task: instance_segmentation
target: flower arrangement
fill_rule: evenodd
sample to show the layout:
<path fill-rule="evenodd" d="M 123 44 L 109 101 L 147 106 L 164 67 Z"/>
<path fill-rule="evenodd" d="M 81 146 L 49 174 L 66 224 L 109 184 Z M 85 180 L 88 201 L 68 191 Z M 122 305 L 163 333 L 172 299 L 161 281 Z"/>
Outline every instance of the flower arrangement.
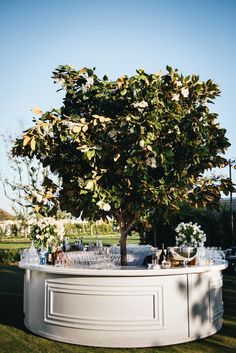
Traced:
<path fill-rule="evenodd" d="M 50 245 L 49 244 L 54 247 L 58 245 L 63 241 L 64 235 L 64 227 L 63 223 L 58 221 L 53 218 L 43 218 L 39 220 L 31 220 L 30 225 L 30 233 L 31 239 L 35 241 L 37 247 L 47 247 Z"/>
<path fill-rule="evenodd" d="M 193 224 L 192 222 L 187 223 L 181 222 L 176 228 L 175 230 L 178 235 L 176 237 L 176 241 L 177 245 L 184 245 L 197 246 L 202 243 L 206 242 L 206 234 L 201 230 L 201 226 L 196 223 Z"/>

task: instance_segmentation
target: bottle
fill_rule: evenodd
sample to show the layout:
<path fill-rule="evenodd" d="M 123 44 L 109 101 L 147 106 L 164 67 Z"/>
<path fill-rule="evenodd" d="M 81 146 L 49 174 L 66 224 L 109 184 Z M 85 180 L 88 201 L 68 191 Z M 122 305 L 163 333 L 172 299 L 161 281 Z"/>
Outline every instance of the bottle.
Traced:
<path fill-rule="evenodd" d="M 171 252 L 169 247 L 168 246 L 166 253 L 165 264 L 165 268 L 170 268 L 172 266 L 173 254 Z"/>
<path fill-rule="evenodd" d="M 83 251 L 84 250 L 84 246 L 82 238 L 80 240 L 79 238 L 78 249 L 79 251 Z"/>
<path fill-rule="evenodd" d="M 62 245 L 63 252 L 66 252 L 67 250 L 66 245 L 66 241 L 64 238 Z"/>
<path fill-rule="evenodd" d="M 159 262 L 160 266 L 165 259 L 166 255 L 164 249 L 164 244 L 162 244 L 162 250 L 159 258 Z"/>
<path fill-rule="evenodd" d="M 51 244 L 48 245 L 47 258 L 47 263 L 48 265 L 52 265 L 53 264 L 53 260 L 52 249 Z"/>
<path fill-rule="evenodd" d="M 34 246 L 34 241 L 32 241 L 30 249 L 28 250 L 29 258 L 29 263 L 34 264 L 39 264 L 39 255 L 35 247 Z"/>
<path fill-rule="evenodd" d="M 57 259 L 57 254 L 58 256 L 57 251 L 57 247 L 54 245 L 52 248 L 52 265 L 55 265 L 55 263 Z"/>
<path fill-rule="evenodd" d="M 172 254 L 170 249 L 168 246 L 166 253 L 166 261 L 168 261 L 172 262 L 173 258 L 173 254 Z"/>
<path fill-rule="evenodd" d="M 46 252 L 42 251 L 40 253 L 40 259 L 39 257 L 40 260 L 39 261 L 40 265 L 46 265 L 46 258 L 45 253 Z"/>

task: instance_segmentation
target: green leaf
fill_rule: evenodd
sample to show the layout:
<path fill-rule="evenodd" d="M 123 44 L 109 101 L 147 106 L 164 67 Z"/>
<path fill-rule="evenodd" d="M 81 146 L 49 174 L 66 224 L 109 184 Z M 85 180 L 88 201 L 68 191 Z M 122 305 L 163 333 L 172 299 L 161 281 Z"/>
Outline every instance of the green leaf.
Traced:
<path fill-rule="evenodd" d="M 89 159 L 87 160 L 91 160 L 94 156 L 95 154 L 95 150 L 93 149 L 91 150 L 89 150 L 85 153 L 87 158 Z"/>
<path fill-rule="evenodd" d="M 86 194 L 89 192 L 86 190 L 82 189 L 80 192 L 81 195 Z"/>
<path fill-rule="evenodd" d="M 21 138 L 16 140 L 12 155 L 30 158 L 36 156 L 45 168 L 49 167 L 52 172 L 57 172 L 61 177 L 60 198 L 63 208 L 71 211 L 77 217 L 83 209 L 83 217 L 99 219 L 102 211 L 94 206 L 99 199 L 112 206 L 112 211 L 119 219 L 124 218 L 124 224 L 129 224 L 133 219 L 148 215 L 154 211 L 159 217 L 167 218 L 168 212 L 181 202 L 185 202 L 199 205 L 198 200 L 191 201 L 190 195 L 201 174 L 209 167 L 214 167 L 220 165 L 219 154 L 225 153 L 229 143 L 225 135 L 227 133 L 217 123 L 218 116 L 211 113 L 206 101 L 212 101 L 219 93 L 219 89 L 211 80 L 204 82 L 198 81 L 199 77 L 195 75 L 185 77 L 169 66 L 165 74 L 148 74 L 141 68 L 132 77 L 122 76 L 112 82 L 107 76 L 100 78 L 95 75 L 94 70 L 87 68 L 76 70 L 67 65 L 59 67 L 53 74 L 54 80 L 64 80 L 66 93 L 60 110 L 55 109 L 45 113 L 33 122 L 33 127 L 25 132 Z M 187 99 L 183 99 L 180 90 L 184 87 L 190 91 Z M 148 102 L 148 108 L 135 109 L 137 103 Z M 173 99 L 174 95 L 179 93 L 180 98 L 177 103 Z M 88 82 L 86 93 L 81 87 Z M 205 202 L 210 203 L 212 198 L 208 197 Z M 225 189 L 229 190 L 226 184 Z"/>
<path fill-rule="evenodd" d="M 170 150 L 165 150 L 165 152 L 164 152 L 166 157 L 170 158 L 174 157 L 174 152 L 173 151 L 169 149 Z"/>

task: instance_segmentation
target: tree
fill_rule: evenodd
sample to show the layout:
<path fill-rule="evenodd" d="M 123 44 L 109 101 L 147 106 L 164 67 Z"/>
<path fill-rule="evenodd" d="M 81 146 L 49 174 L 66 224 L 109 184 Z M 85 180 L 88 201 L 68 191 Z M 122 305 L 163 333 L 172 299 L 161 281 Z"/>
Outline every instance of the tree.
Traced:
<path fill-rule="evenodd" d="M 10 168 L 12 171 L 12 177 L 5 178 L 0 174 L 0 179 L 2 182 L 3 188 L 5 195 L 12 203 L 12 209 L 17 217 L 21 219 L 27 220 L 30 215 L 37 213 L 40 208 L 42 216 L 49 216 L 57 211 L 55 204 L 50 202 L 52 191 L 56 192 L 56 184 L 52 182 L 51 178 L 47 178 L 50 174 L 49 168 L 43 168 L 43 164 L 33 158 L 30 158 L 26 156 L 13 156 L 11 150 L 15 140 L 12 136 L 2 135 L 3 140 L 5 144 L 7 157 Z M 60 184 L 58 179 L 55 178 L 58 185 Z"/>
<path fill-rule="evenodd" d="M 0 221 L 11 220 L 15 220 L 15 217 L 6 211 L 0 208 Z"/>
<path fill-rule="evenodd" d="M 61 178 L 62 182 L 58 197 L 62 209 L 66 210 L 77 216 L 82 213 L 82 218 L 97 219 L 104 218 L 108 215 L 114 217 L 119 224 L 121 236 L 120 240 L 122 265 L 127 264 L 126 240 L 129 233 L 141 216 L 158 209 L 158 217 L 167 218 L 169 212 L 176 211 L 182 202 L 197 207 L 216 202 L 220 199 L 220 190 L 227 191 L 231 182 L 227 179 L 212 180 L 201 177 L 205 170 L 220 166 L 225 160 L 222 155 L 229 145 L 225 132 L 217 122 L 217 114 L 209 112 L 209 103 L 220 94 L 218 86 L 210 80 L 203 82 L 195 75 L 185 77 L 168 66 L 166 74 L 148 74 L 141 70 L 137 70 L 137 74 L 131 77 L 123 76 L 114 81 L 109 81 L 106 75 L 100 80 L 95 73 L 95 69 L 84 68 L 78 71 L 69 66 L 59 66 L 53 74 L 54 80 L 62 85 L 66 92 L 61 109 L 56 109 L 43 113 L 38 108 L 35 112 L 41 115 L 32 128 L 25 130 L 21 138 L 17 139 L 13 151 L 13 155 L 35 157 L 46 167 Z"/>

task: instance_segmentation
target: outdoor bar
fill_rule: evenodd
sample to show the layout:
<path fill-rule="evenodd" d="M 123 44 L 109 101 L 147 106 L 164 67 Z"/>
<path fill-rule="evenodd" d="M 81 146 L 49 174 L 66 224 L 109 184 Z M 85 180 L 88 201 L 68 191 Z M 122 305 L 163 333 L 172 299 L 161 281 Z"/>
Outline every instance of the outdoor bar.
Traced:
<path fill-rule="evenodd" d="M 31 248 L 22 250 L 20 267 L 25 270 L 24 293 L 25 326 L 34 333 L 51 339 L 74 344 L 105 347 L 148 347 L 174 344 L 191 341 L 212 335 L 222 327 L 223 306 L 222 297 L 222 271 L 229 265 L 225 259 L 227 240 L 227 227 L 218 232 L 217 228 L 221 223 L 221 218 L 205 217 L 205 210 L 219 208 L 222 193 L 226 194 L 234 190 L 231 179 L 207 173 L 216 167 L 229 164 L 223 156 L 229 145 L 225 130 L 216 122 L 217 114 L 210 111 L 209 105 L 220 93 L 219 87 L 210 78 L 204 83 L 198 75 L 186 76 L 167 65 L 165 73 L 147 73 L 142 69 L 137 69 L 135 75 L 118 77 L 115 81 L 106 75 L 99 79 L 93 68 L 84 67 L 78 71 L 69 65 L 60 65 L 53 72 L 54 82 L 60 83 L 65 94 L 61 108 L 44 112 L 37 108 L 31 109 L 39 118 L 34 118 L 33 126 L 24 131 L 21 138 L 17 138 L 12 150 L 12 156 L 27 158 L 34 164 L 36 159 L 44 172 L 37 188 L 34 178 L 26 193 L 26 207 L 32 208 L 32 217 L 28 223 L 28 233 L 32 243 Z M 112 236 L 119 230 L 119 239 L 104 237 L 106 247 L 99 243 L 105 234 Z M 138 238 L 133 248 L 128 248 L 128 240 L 136 234 Z M 70 238 L 78 240 L 70 250 Z M 74 229 L 70 223 L 72 218 L 78 223 Z M 89 231 L 84 231 L 85 222 L 90 225 Z M 104 226 L 99 232 L 96 222 Z M 196 222 L 204 220 L 203 228 Z M 207 240 L 204 230 L 209 230 Z M 92 224 L 97 227 L 94 233 Z"/>
<path fill-rule="evenodd" d="M 222 296 L 222 272 L 227 266 L 227 261 L 221 259 L 214 264 L 207 266 L 200 266 L 180 267 L 165 269 L 149 269 L 145 267 L 129 267 L 117 269 L 91 269 L 60 267 L 45 265 L 22 264 L 18 265 L 25 270 L 24 289 L 24 304 L 25 324 L 28 329 L 36 334 L 53 340 L 82 345 L 109 347 L 146 347 L 168 345 L 191 341 L 211 335 L 218 331 L 222 326 L 223 307 Z"/>

